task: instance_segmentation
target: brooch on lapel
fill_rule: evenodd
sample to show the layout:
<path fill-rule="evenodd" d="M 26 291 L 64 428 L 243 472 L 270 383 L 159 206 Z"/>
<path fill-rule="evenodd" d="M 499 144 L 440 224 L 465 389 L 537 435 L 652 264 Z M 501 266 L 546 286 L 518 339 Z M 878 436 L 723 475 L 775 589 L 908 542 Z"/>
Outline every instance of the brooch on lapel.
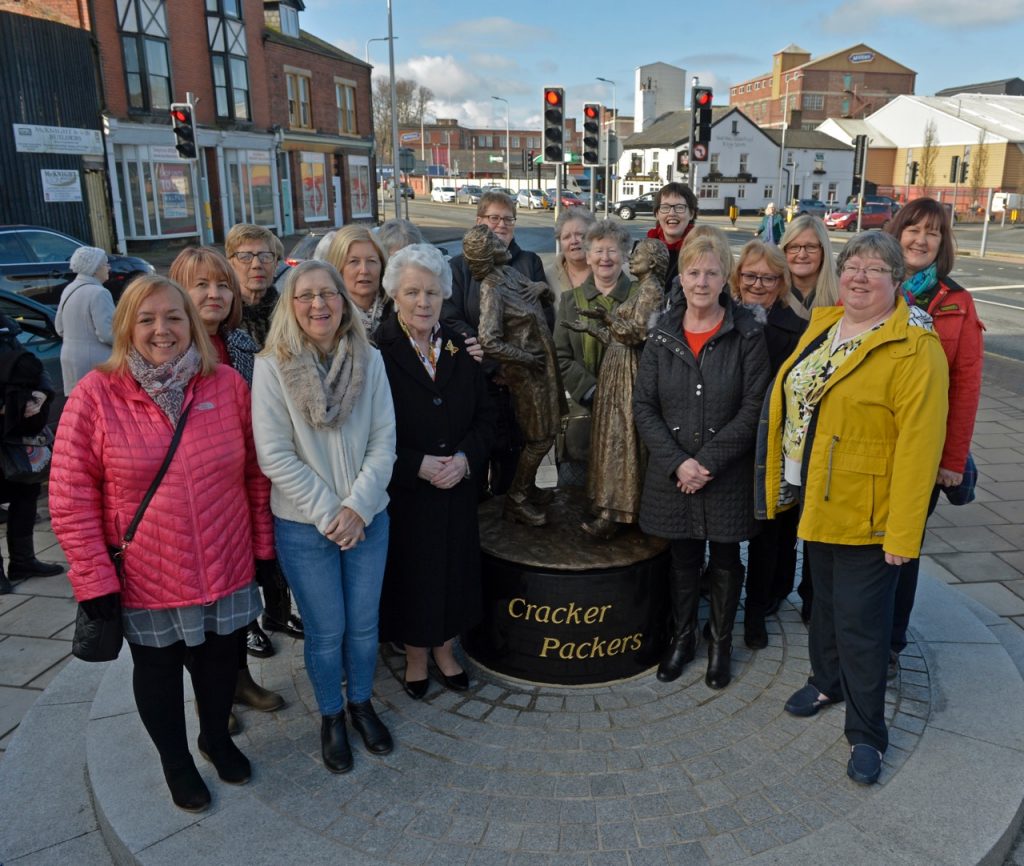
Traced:
<path fill-rule="evenodd" d="M 449 339 L 444 349 L 449 352 L 453 357 L 460 350 L 453 343 L 451 339 Z"/>

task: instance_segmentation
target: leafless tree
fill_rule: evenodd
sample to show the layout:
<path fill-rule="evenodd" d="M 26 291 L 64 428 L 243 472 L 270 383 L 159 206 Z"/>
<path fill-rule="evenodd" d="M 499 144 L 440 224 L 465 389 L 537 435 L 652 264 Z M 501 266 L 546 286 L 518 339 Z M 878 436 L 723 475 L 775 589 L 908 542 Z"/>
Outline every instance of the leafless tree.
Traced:
<path fill-rule="evenodd" d="M 919 186 L 926 189 L 934 184 L 936 163 L 939 152 L 937 130 L 934 120 L 929 119 L 925 127 L 922 148 L 919 163 L 919 169 L 917 181 Z"/>
<path fill-rule="evenodd" d="M 971 192 L 972 207 L 982 206 L 979 195 L 984 183 L 989 156 L 989 150 L 986 140 L 986 131 L 983 127 L 979 132 L 977 142 L 972 149 L 968 173 L 968 180 Z"/>
<path fill-rule="evenodd" d="M 430 89 L 411 80 L 399 78 L 396 82 L 396 94 L 397 118 L 400 126 L 419 125 L 421 120 L 425 121 L 434 95 Z M 391 138 L 392 132 L 390 79 L 386 77 L 374 78 L 372 104 L 376 145 L 378 159 L 391 157 Z"/>

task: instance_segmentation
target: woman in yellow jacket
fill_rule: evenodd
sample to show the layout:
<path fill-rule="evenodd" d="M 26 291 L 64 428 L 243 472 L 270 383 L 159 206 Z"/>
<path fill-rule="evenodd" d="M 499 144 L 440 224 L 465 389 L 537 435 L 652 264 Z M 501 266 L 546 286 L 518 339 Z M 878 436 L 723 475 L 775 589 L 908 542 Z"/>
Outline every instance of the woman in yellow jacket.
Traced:
<path fill-rule="evenodd" d="M 867 231 L 852 240 L 838 258 L 841 307 L 818 308 L 792 356 L 783 364 L 766 400 L 758 441 L 758 517 L 771 518 L 787 507 L 800 506 L 799 536 L 807 541 L 815 594 L 808 647 L 812 670 L 808 683 L 790 698 L 785 709 L 795 716 L 810 716 L 829 704 L 846 701 L 845 733 L 852 750 L 846 773 L 864 785 L 877 781 L 888 740 L 883 714 L 889 641 L 899 565 L 919 555 L 930 491 L 943 447 L 947 407 L 948 371 L 941 345 L 928 320 L 909 308 L 898 293 L 905 271 L 901 248 L 888 235 Z"/>

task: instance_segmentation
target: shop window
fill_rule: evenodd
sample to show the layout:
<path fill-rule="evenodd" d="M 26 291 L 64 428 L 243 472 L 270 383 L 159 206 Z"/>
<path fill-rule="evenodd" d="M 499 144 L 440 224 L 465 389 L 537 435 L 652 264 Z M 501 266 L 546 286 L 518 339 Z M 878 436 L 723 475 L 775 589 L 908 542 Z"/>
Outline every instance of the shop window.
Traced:
<path fill-rule="evenodd" d="M 311 91 L 311 77 L 308 73 L 290 72 L 286 74 L 289 120 L 290 128 L 311 129 L 312 125 L 310 97 Z"/>
<path fill-rule="evenodd" d="M 251 119 L 247 62 L 247 42 L 244 22 L 240 18 L 239 0 L 207 0 L 207 27 L 215 93 L 216 112 L 218 117 L 247 121 Z"/>
<path fill-rule="evenodd" d="M 329 207 L 328 186 L 324 154 L 303 151 L 300 155 L 300 184 L 302 199 L 303 216 L 306 223 L 327 221 L 329 217 Z"/>
<path fill-rule="evenodd" d="M 336 92 L 336 103 L 338 115 L 338 130 L 340 134 L 348 134 L 352 135 L 357 134 L 355 106 L 355 82 L 336 80 L 335 86 Z"/>
<path fill-rule="evenodd" d="M 347 158 L 348 166 L 349 209 L 352 218 L 372 217 L 372 184 L 370 178 L 369 157 L 349 155 Z"/>
<path fill-rule="evenodd" d="M 129 109 L 134 112 L 156 112 L 169 110 L 171 102 L 171 85 L 165 0 L 119 0 L 117 8 Z"/>

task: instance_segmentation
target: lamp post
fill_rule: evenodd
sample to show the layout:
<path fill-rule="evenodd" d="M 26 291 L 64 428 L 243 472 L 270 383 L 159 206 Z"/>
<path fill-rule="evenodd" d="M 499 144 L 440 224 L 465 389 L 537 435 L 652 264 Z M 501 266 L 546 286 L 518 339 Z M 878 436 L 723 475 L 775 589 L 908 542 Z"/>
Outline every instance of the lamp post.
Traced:
<path fill-rule="evenodd" d="M 364 54 L 365 62 L 369 64 L 369 45 L 374 42 L 389 42 L 389 47 L 391 62 L 391 112 L 393 120 L 397 119 L 395 102 L 396 98 L 394 79 L 393 54 L 393 40 L 399 38 L 390 35 L 386 37 L 377 37 L 366 39 Z M 382 216 L 386 216 L 386 206 L 383 193 L 380 202 Z M 396 218 L 398 215 L 398 178 L 397 173 L 395 177 L 396 189 Z M 389 35 L 390 33 L 390 3 L 389 5 Z M 397 125 L 393 124 L 395 130 L 393 134 L 397 135 Z M 393 141 L 393 151 L 397 154 L 396 146 Z M 397 169 L 397 155 L 394 160 Z M 382 190 L 387 185 L 382 183 Z"/>
<path fill-rule="evenodd" d="M 609 204 L 612 198 L 612 182 L 611 175 L 612 155 L 611 151 L 612 145 L 612 130 L 609 126 L 606 136 L 606 165 L 605 218 L 608 218 L 609 210 Z M 598 76 L 596 80 L 610 85 L 612 89 L 612 124 L 617 125 L 616 84 L 613 80 Z"/>
<path fill-rule="evenodd" d="M 783 122 L 780 148 L 779 167 L 779 204 L 780 213 L 784 213 L 785 203 L 782 190 L 783 168 L 785 149 L 785 144 L 786 132 L 788 127 L 789 105 L 789 90 L 790 82 L 799 78 L 800 73 L 795 73 L 791 75 L 787 75 L 785 83 L 785 92 L 783 108 Z"/>
<path fill-rule="evenodd" d="M 509 101 L 505 98 L 498 96 L 492 96 L 491 99 L 505 103 L 506 123 L 505 170 L 506 189 L 510 189 L 510 141 L 509 118 Z"/>
<path fill-rule="evenodd" d="M 364 58 L 366 63 L 369 63 L 369 47 L 370 43 L 377 42 L 389 41 L 389 37 L 375 37 L 375 38 L 366 39 L 365 52 Z M 394 36 L 395 41 L 396 40 L 401 37 Z"/>

